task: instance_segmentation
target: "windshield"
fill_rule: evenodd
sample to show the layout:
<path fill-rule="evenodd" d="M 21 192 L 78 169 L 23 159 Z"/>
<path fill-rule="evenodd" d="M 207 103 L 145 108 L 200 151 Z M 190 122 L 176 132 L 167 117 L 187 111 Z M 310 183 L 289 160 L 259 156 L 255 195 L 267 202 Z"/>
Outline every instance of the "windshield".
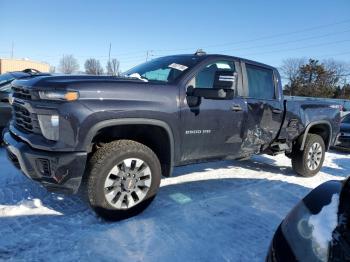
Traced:
<path fill-rule="evenodd" d="M 122 74 L 127 77 L 137 78 L 146 82 L 150 81 L 151 82 L 171 83 L 174 82 L 181 77 L 184 73 L 190 69 L 199 62 L 201 61 L 201 57 L 188 56 L 182 55 L 184 56 L 170 56 L 158 58 L 153 60 L 149 62 L 144 63 L 133 68 Z"/>
<path fill-rule="evenodd" d="M 349 101 L 345 101 L 344 104 L 344 108 L 345 110 L 343 111 L 350 111 L 350 102 Z"/>
<path fill-rule="evenodd" d="M 6 83 L 10 82 L 16 78 L 11 74 L 9 73 L 4 73 L 6 74 L 1 74 L 0 77 L 0 85 L 2 85 Z"/>

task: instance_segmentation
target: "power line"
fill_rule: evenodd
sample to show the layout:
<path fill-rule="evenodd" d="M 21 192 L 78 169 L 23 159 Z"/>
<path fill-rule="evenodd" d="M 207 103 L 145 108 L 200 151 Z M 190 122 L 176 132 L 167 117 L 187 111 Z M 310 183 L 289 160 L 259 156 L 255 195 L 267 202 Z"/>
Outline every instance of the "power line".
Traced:
<path fill-rule="evenodd" d="M 310 48 L 322 46 L 332 45 L 341 43 L 348 42 L 350 41 L 350 39 L 345 39 L 347 40 L 343 40 L 335 42 L 334 41 L 330 42 L 323 43 L 304 46 L 293 48 L 284 49 L 269 51 L 265 52 L 253 53 L 243 54 L 243 56 L 247 56 L 256 55 L 273 53 L 284 52 L 293 51 L 297 50 Z M 269 46 L 271 45 L 263 45 L 265 46 L 261 46 L 246 48 L 238 49 L 234 49 L 235 51 L 240 50 L 257 48 L 262 47 Z M 277 43 L 270 46 L 282 45 L 288 42 L 283 42 L 281 43 Z M 234 50 L 222 50 L 218 52 L 232 51 Z M 128 61 L 140 61 L 140 59 L 136 60 L 132 59 Z M 292 42 L 298 42 L 302 40 L 300 39 L 297 40 Z M 328 36 L 331 34 L 326 34 L 328 35 L 322 35 L 322 37 Z M 345 32 L 350 31 L 350 30 L 346 30 L 348 31 L 339 32 L 337 33 L 341 33 Z M 337 55 L 346 54 L 348 53 L 341 53 Z M 155 58 L 161 56 L 157 56 L 153 55 Z M 314 38 L 319 38 L 317 37 L 311 37 Z M 325 56 L 321 56 L 319 57 L 323 57 Z M 311 38 L 306 38 L 308 39 L 312 38 L 310 37 Z M 126 60 L 121 60 L 124 61 Z"/>
<path fill-rule="evenodd" d="M 333 35 L 341 34 L 343 33 L 350 32 L 350 30 L 346 30 L 344 31 L 336 32 L 322 35 L 303 38 L 292 40 L 281 42 L 264 45 L 247 47 L 243 48 L 231 49 L 222 50 L 219 52 L 235 51 L 246 50 L 260 48 L 265 47 L 269 47 L 283 45 L 291 43 L 303 42 L 302 41 L 315 39 L 324 38 Z"/>
<path fill-rule="evenodd" d="M 264 52 L 249 54 L 245 54 L 245 56 L 250 56 L 264 54 L 275 53 L 282 52 L 293 51 L 303 49 L 328 45 L 336 44 L 345 42 L 349 42 L 350 40 L 350 39 L 346 39 L 348 40 L 344 40 L 335 42 L 330 42 L 319 44 L 306 46 L 295 48 L 284 49 L 276 50 L 272 51 Z"/>
<path fill-rule="evenodd" d="M 333 23 L 316 26 L 294 31 L 288 32 L 284 32 L 274 35 L 264 36 L 257 38 L 253 39 L 227 43 L 201 46 L 204 48 L 207 48 L 223 46 L 227 46 L 239 44 L 246 43 L 254 42 L 263 40 L 268 39 L 276 38 L 281 36 L 295 34 L 304 32 L 313 31 L 318 29 L 346 23 L 350 23 L 350 19 L 345 20 Z M 141 56 L 130 56 L 130 54 L 137 54 L 146 53 L 150 51 L 148 50 L 139 51 L 135 51 L 117 54 L 110 54 L 120 59 L 124 56 L 127 58 L 136 58 Z M 161 52 L 173 52 L 177 51 L 194 50 L 198 47 L 186 47 L 188 48 L 167 49 L 169 50 L 155 49 L 151 52 L 163 53 Z M 75 57 L 80 58 L 96 57 L 97 58 L 105 58 L 109 56 L 97 56 L 85 55 L 75 56 Z M 47 58 L 57 58 L 61 55 L 55 55 L 47 56 L 38 54 L 34 56 L 37 56 Z M 310 37 L 310 39 L 316 38 L 320 37 L 318 36 L 314 37 Z M 296 42 L 294 39 L 290 42 Z M 328 35 L 335 34 L 337 33 L 331 33 Z M 229 50 L 223 50 L 226 51 L 231 51 Z M 255 47 L 250 47 L 253 48 Z"/>
<path fill-rule="evenodd" d="M 111 56 L 115 56 L 120 60 L 124 62 L 142 61 L 144 59 L 144 55 L 140 55 L 146 53 L 146 61 L 151 57 L 155 57 L 154 52 L 160 53 L 165 52 L 185 50 L 193 50 L 197 48 L 183 48 L 164 50 L 152 50 L 136 51 L 118 54 L 111 54 L 111 42 L 108 56 L 79 55 L 74 57 L 80 58 L 84 58 L 95 57 L 102 60 L 110 61 Z M 333 23 L 321 25 L 290 32 L 285 32 L 273 35 L 265 36 L 258 38 L 253 39 L 221 44 L 203 46 L 207 48 L 210 47 L 226 46 L 244 43 L 253 42 L 280 37 L 286 35 L 296 34 L 316 30 L 322 28 L 329 27 L 340 24 L 349 23 L 350 19 Z M 270 44 L 266 45 L 254 46 L 237 49 L 221 50 L 220 52 L 232 51 L 253 49 L 258 48 L 265 47 L 276 46 L 308 40 L 326 37 L 332 35 L 349 32 L 350 30 L 345 31 L 325 34 L 325 35 L 312 36 L 304 38 Z M 252 54 L 247 54 L 250 55 L 265 54 L 279 52 L 284 52 L 297 50 L 320 46 L 345 42 L 350 40 L 344 40 L 337 42 L 323 43 L 319 44 L 287 49 L 277 50 Z M 41 60 L 46 58 L 53 57 L 57 58 L 61 55 L 56 55 L 52 56 L 42 56 L 41 55 Z M 141 54 L 136 56 L 130 56 L 130 54 Z M 13 49 L 10 55 L 13 56 Z M 40 57 L 38 54 L 37 57 Z M 7 54 L 10 52 L 6 52 Z M 121 56 L 125 56 L 124 58 Z"/>
<path fill-rule="evenodd" d="M 263 36 L 258 38 L 254 38 L 249 40 L 244 40 L 235 42 L 231 42 L 227 43 L 210 45 L 202 46 L 204 48 L 216 47 L 223 46 L 234 45 L 238 44 L 247 43 L 254 41 L 258 41 L 267 39 L 276 38 L 281 36 L 294 34 L 311 31 L 326 27 L 329 27 L 340 24 L 349 23 L 350 19 L 346 19 L 348 20 L 345 20 L 329 24 L 319 25 L 320 26 L 311 27 L 299 30 L 288 32 L 284 32 L 277 34 L 267 36 Z M 169 49 L 167 50 L 156 50 L 154 51 L 161 52 L 169 52 L 178 51 L 193 50 L 197 48 L 198 47 L 192 47 L 190 48 Z"/>
<path fill-rule="evenodd" d="M 321 57 L 330 57 L 342 55 L 350 54 L 350 51 L 346 51 L 344 52 L 333 54 L 331 54 L 319 56 L 319 57 L 323 58 Z"/>
<path fill-rule="evenodd" d="M 91 57 L 100 58 L 107 58 L 110 56 L 106 55 L 101 55 L 95 56 L 97 55 L 74 55 L 74 57 L 79 58 L 93 58 Z M 52 58 L 58 58 L 63 56 L 60 54 L 52 55 L 34 54 L 33 56 L 37 57 Z M 118 58 L 127 54 L 129 53 L 119 54 L 112 54 L 111 52 L 111 57 L 113 56 Z M 143 54 L 148 50 L 144 50 L 144 51 L 131 52 L 128 54 L 135 54 L 139 53 L 139 54 L 143 53 Z M 140 55 L 136 55 L 138 56 L 125 56 L 128 58 L 140 57 Z M 68 54 L 71 53 L 73 52 L 64 52 Z"/>

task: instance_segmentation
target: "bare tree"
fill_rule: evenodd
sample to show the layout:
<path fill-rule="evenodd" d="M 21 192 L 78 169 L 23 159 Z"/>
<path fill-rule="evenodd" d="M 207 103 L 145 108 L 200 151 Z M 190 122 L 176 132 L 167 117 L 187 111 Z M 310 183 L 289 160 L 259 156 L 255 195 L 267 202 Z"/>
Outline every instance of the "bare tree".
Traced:
<path fill-rule="evenodd" d="M 306 58 L 289 58 L 282 61 L 282 65 L 280 68 L 281 76 L 283 79 L 288 81 L 287 85 L 284 87 L 287 94 L 292 95 L 293 95 L 294 85 L 295 82 L 300 73 L 300 68 L 307 63 L 307 62 Z"/>
<path fill-rule="evenodd" d="M 75 59 L 73 55 L 62 55 L 64 56 L 60 59 L 59 66 L 59 71 L 65 74 L 71 74 L 79 70 L 79 65 L 77 59 Z"/>
<path fill-rule="evenodd" d="M 322 61 L 322 63 L 326 69 L 327 70 L 331 72 L 340 79 L 338 81 L 344 85 L 346 85 L 348 80 L 350 76 L 350 65 L 344 62 L 335 60 L 331 58 L 332 59 L 327 59 Z"/>
<path fill-rule="evenodd" d="M 107 67 L 106 65 L 107 73 L 108 75 L 117 76 L 121 75 L 120 74 L 120 62 L 116 59 L 112 59 L 112 60 L 107 62 Z"/>
<path fill-rule="evenodd" d="M 103 73 L 103 69 L 101 65 L 99 60 L 92 58 L 88 59 L 87 59 L 84 65 L 86 74 L 95 75 L 102 75 Z"/>

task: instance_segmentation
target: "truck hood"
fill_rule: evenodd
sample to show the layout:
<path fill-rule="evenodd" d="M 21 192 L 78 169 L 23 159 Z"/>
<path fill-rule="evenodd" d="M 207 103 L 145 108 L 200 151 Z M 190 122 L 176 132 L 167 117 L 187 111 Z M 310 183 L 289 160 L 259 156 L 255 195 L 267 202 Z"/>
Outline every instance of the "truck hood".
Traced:
<path fill-rule="evenodd" d="M 14 87 L 15 86 L 19 86 L 36 89 L 49 88 L 64 88 L 71 87 L 78 88 L 79 90 L 79 86 L 82 86 L 88 84 L 101 84 L 126 83 L 145 84 L 145 82 L 139 79 L 133 78 L 120 77 L 108 76 L 102 76 L 80 75 L 58 75 L 54 76 L 37 76 L 29 77 L 24 79 L 16 80 L 12 83 Z"/>

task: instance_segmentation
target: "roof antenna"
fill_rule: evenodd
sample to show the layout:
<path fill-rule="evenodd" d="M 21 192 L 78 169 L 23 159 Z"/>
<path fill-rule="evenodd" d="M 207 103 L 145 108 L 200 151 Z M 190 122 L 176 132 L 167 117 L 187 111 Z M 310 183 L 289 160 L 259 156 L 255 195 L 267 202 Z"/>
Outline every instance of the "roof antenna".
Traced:
<path fill-rule="evenodd" d="M 197 49 L 197 51 L 195 53 L 196 56 L 200 56 L 208 54 L 204 51 L 202 50 L 204 49 Z"/>

